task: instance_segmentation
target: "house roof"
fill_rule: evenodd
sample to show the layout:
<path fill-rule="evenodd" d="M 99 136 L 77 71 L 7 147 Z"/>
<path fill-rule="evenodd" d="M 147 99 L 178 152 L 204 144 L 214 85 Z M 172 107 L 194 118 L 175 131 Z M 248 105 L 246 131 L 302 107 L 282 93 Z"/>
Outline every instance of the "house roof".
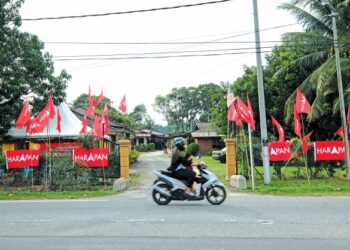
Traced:
<path fill-rule="evenodd" d="M 217 133 L 212 126 L 208 123 L 196 123 L 196 130 L 193 132 L 191 134 L 193 138 L 210 138 L 221 137 L 221 136 L 217 134 Z"/>

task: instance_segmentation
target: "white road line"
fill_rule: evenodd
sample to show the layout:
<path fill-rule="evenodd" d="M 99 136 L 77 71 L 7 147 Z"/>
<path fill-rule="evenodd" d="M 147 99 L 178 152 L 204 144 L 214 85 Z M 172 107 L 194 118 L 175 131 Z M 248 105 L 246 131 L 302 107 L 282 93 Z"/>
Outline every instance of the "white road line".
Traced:
<path fill-rule="evenodd" d="M 270 225 L 274 224 L 274 221 L 272 220 L 258 220 L 258 222 L 264 225 Z"/>
<path fill-rule="evenodd" d="M 49 222 L 53 222 L 52 221 L 51 219 L 46 220 L 44 219 L 34 219 L 32 220 L 12 220 L 8 222 L 13 223 L 20 223 L 25 222 L 23 223 L 32 222 L 41 222 L 39 223 L 43 222 L 47 222 L 45 223 Z"/>
<path fill-rule="evenodd" d="M 166 220 L 164 219 L 127 219 L 123 220 L 111 220 L 111 222 L 163 222 Z"/>
<path fill-rule="evenodd" d="M 54 203 L 71 202 L 69 203 L 76 202 L 107 202 L 110 200 L 104 199 L 99 199 L 91 200 L 93 199 L 85 200 L 78 200 L 70 199 L 68 200 L 16 200 L 0 201 L 0 204 L 7 203 Z"/>
<path fill-rule="evenodd" d="M 224 222 L 237 222 L 237 220 L 233 219 L 225 219 Z"/>

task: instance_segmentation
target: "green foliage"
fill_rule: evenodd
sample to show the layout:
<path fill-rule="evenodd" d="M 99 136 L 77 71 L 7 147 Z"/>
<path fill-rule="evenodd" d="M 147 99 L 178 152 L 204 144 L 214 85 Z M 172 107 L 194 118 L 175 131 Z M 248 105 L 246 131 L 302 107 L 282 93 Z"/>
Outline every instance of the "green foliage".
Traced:
<path fill-rule="evenodd" d="M 54 76 L 54 66 L 50 55 L 44 52 L 44 43 L 39 40 L 35 35 L 20 31 L 21 19 L 19 15 L 19 9 L 24 1 L 20 0 L 2 0 L 0 6 L 0 67 L 2 70 L 0 72 L 0 110 L 1 115 L 0 126 L 0 134 L 4 134 L 11 127 L 11 123 L 17 118 L 23 105 L 23 98 L 32 97 L 30 104 L 32 105 L 32 113 L 34 114 L 40 110 L 46 105 L 48 94 L 52 93 L 55 105 L 61 102 L 66 98 L 65 88 L 70 77 L 64 69 L 58 76 Z"/>
<path fill-rule="evenodd" d="M 190 153 L 193 156 L 197 156 L 198 154 L 199 149 L 199 145 L 195 143 L 190 143 L 186 148 L 186 153 Z"/>
<path fill-rule="evenodd" d="M 132 163 L 136 162 L 139 156 L 140 156 L 140 152 L 134 149 L 130 151 L 129 154 L 129 159 L 130 163 Z"/>
<path fill-rule="evenodd" d="M 82 143 L 83 147 L 83 148 L 88 149 L 98 148 L 99 144 L 99 140 L 98 139 L 94 139 L 92 135 L 90 134 L 86 134 L 79 137 L 78 142 Z"/>
<path fill-rule="evenodd" d="M 4 169 L 2 170 L 6 169 L 6 159 L 5 155 L 0 152 L 0 169 Z"/>
<path fill-rule="evenodd" d="M 143 129 L 145 128 L 150 129 L 154 129 L 155 127 L 155 123 L 147 112 L 147 109 L 144 104 L 136 105 L 133 111 L 130 115 L 133 118 L 134 122 L 134 128 L 137 129 Z"/>
<path fill-rule="evenodd" d="M 147 146 L 147 150 L 150 151 L 155 151 L 155 143 L 148 143 Z"/>
<path fill-rule="evenodd" d="M 119 151 L 114 151 L 109 153 L 108 168 L 106 168 L 106 176 L 110 178 L 112 177 L 115 178 L 119 178 L 120 176 L 120 156 Z"/>

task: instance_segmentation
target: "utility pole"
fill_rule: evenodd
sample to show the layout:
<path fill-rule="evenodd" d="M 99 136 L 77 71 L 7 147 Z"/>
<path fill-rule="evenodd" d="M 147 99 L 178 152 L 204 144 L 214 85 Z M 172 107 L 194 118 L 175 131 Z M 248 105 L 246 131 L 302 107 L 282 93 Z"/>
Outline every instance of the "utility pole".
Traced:
<path fill-rule="evenodd" d="M 259 111 L 260 119 L 261 140 L 262 148 L 262 156 L 264 172 L 264 184 L 271 184 L 270 168 L 268 152 L 268 139 L 267 132 L 266 115 L 265 100 L 264 95 L 263 76 L 261 56 L 260 34 L 259 27 L 258 9 L 257 4 L 257 0 L 253 0 L 254 16 L 255 37 L 256 47 L 257 72 L 258 90 Z"/>
<path fill-rule="evenodd" d="M 339 51 L 339 46 L 338 39 L 336 22 L 336 18 L 339 14 L 334 12 L 333 8 L 330 3 L 329 5 L 331 9 L 332 24 L 334 41 L 335 58 L 336 62 L 337 79 L 339 96 L 340 109 L 342 126 L 343 128 L 343 138 L 345 150 L 345 158 L 347 174 L 347 179 L 350 180 L 350 166 L 349 151 L 348 136 L 348 132 L 346 120 L 345 107 L 343 89 L 342 78 L 340 62 Z"/>

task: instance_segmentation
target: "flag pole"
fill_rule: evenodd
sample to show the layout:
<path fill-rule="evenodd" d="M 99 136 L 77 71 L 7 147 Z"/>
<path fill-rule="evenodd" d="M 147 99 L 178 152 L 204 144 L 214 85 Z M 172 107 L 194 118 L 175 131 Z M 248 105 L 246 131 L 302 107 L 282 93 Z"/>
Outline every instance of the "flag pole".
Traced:
<path fill-rule="evenodd" d="M 255 190 L 255 186 L 254 173 L 254 161 L 253 152 L 252 143 L 251 128 L 249 124 L 248 125 L 249 144 L 250 158 L 251 179 L 252 185 L 252 190 Z"/>
<path fill-rule="evenodd" d="M 307 151 L 305 155 L 304 151 L 302 147 L 302 149 L 304 160 L 305 167 L 306 169 L 306 175 L 308 182 L 309 185 L 310 183 L 310 179 L 308 171 L 307 155 Z M 301 118 L 302 128 L 302 139 L 301 143 L 303 143 L 304 133 L 304 129 L 303 116 L 301 112 L 301 116 L 300 114 Z"/>

